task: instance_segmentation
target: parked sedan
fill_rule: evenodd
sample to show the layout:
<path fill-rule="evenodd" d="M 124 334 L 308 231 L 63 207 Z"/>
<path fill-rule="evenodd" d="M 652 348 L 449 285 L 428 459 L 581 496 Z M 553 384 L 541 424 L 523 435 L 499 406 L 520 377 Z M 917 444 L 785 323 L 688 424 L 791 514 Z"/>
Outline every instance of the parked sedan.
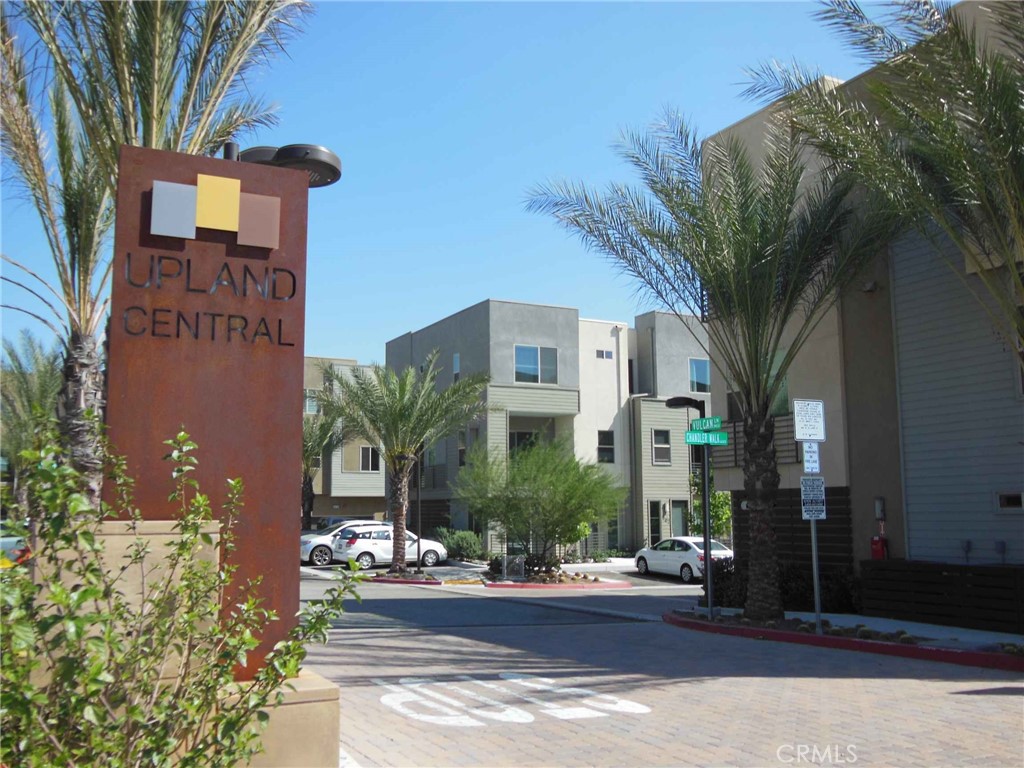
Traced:
<path fill-rule="evenodd" d="M 679 575 L 684 583 L 690 583 L 696 575 L 703 577 L 704 562 L 703 537 L 689 536 L 691 537 L 673 537 L 661 540 L 654 545 L 640 550 L 635 554 L 635 561 L 638 572 L 644 574 L 650 572 Z M 734 557 L 733 551 L 713 538 L 710 543 L 713 559 L 718 560 Z"/>
<path fill-rule="evenodd" d="M 362 570 L 378 565 L 391 564 L 394 544 L 391 527 L 369 526 L 358 526 L 346 530 L 347 538 L 339 538 L 334 545 L 335 556 L 343 560 L 353 559 Z M 422 566 L 430 567 L 448 558 L 448 553 L 445 547 L 439 542 L 425 538 L 419 539 L 414 533 L 406 532 L 406 557 L 408 562 L 415 563 L 419 550 Z"/>
<path fill-rule="evenodd" d="M 362 529 L 372 527 L 390 528 L 392 524 L 388 522 L 373 521 L 364 519 L 343 521 L 323 531 L 303 534 L 300 538 L 300 560 L 319 566 L 330 565 L 333 559 L 341 556 L 336 553 L 341 542 L 348 538 L 348 531 L 354 528 Z"/>

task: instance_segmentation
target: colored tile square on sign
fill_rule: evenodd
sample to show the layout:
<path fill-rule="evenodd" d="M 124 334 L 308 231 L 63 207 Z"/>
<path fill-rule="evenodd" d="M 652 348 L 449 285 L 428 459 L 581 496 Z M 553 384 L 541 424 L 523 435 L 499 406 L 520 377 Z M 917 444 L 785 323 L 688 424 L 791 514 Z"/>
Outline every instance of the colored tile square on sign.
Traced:
<path fill-rule="evenodd" d="M 239 224 L 240 192 L 241 180 L 198 174 L 197 189 L 196 226 L 228 231 L 237 232 Z"/>

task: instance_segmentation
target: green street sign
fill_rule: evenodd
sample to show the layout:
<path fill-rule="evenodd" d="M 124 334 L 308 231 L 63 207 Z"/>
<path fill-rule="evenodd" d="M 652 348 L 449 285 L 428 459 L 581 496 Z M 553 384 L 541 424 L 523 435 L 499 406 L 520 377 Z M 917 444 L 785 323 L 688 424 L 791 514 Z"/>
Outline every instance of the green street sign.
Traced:
<path fill-rule="evenodd" d="M 690 428 L 695 431 L 717 430 L 722 428 L 722 418 L 719 416 L 711 416 L 713 417 L 693 419 L 690 424 Z"/>
<path fill-rule="evenodd" d="M 685 441 L 687 445 L 701 445 L 724 446 L 728 445 L 728 432 L 724 431 L 706 432 L 687 431 L 685 434 Z"/>

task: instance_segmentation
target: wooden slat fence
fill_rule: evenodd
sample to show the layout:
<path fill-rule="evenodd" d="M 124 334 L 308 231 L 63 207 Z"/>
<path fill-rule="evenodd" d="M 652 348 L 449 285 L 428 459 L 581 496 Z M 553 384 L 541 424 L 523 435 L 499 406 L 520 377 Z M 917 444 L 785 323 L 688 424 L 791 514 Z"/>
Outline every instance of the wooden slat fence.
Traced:
<path fill-rule="evenodd" d="M 1024 634 L 1024 567 L 937 563 L 900 560 L 874 560 L 861 562 L 863 610 L 865 615 L 895 618 L 930 623 L 1020 634 Z"/>

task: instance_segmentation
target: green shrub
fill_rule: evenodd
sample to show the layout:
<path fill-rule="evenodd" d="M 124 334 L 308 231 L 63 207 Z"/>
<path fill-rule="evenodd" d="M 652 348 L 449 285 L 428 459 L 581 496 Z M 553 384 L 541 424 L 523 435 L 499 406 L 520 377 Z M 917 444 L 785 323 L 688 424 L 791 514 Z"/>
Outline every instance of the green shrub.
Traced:
<path fill-rule="evenodd" d="M 439 528 L 434 531 L 434 538 L 438 541 L 447 549 L 450 558 L 458 560 L 480 560 L 483 553 L 480 537 L 475 533 L 468 530 L 453 530 L 445 528 Z"/>
<path fill-rule="evenodd" d="M 252 585 L 232 582 L 234 568 L 200 559 L 200 553 L 216 545 L 205 529 L 214 520 L 209 503 L 190 474 L 196 469 L 195 446 L 184 432 L 168 443 L 176 488 L 171 498 L 181 506 L 173 542 L 159 553 L 139 536 L 122 561 L 105 560 L 101 524 L 119 519 L 131 533 L 141 520 L 122 461 L 112 461 L 107 481 L 117 487 L 117 503 L 96 509 L 86 500 L 84 479 L 65 462 L 54 436 L 48 435 L 41 449 L 22 453 L 29 469 L 23 486 L 25 502 L 13 507 L 12 520 L 28 538 L 27 519 L 36 521 L 31 562 L 0 571 L 0 677 L 4 694 L 0 717 L 0 764 L 23 766 L 88 765 L 121 766 L 232 766 L 245 763 L 260 750 L 260 734 L 271 708 L 283 698 L 282 685 L 299 671 L 307 642 L 324 641 L 332 619 L 341 613 L 343 600 L 358 579 L 341 578 L 324 600 L 306 608 L 288 638 L 275 646 L 251 681 L 235 682 L 234 671 L 259 644 L 260 629 L 278 617 L 252 594 Z M 220 538 L 225 552 L 232 548 L 232 530 L 242 498 L 242 481 L 232 479 Z M 141 594 L 126 594 L 126 584 L 141 585 Z M 161 674 L 167 669 L 178 674 L 169 681 Z M 223 599 L 228 592 L 233 596 L 228 610 Z"/>
<path fill-rule="evenodd" d="M 825 570 L 820 573 L 821 607 L 823 612 L 853 614 L 860 613 L 860 582 L 850 569 L 842 570 Z M 809 565 L 798 563 L 780 563 L 780 588 L 784 610 L 791 611 L 814 611 L 813 575 Z M 745 607 L 748 579 L 748 573 L 745 562 L 735 562 L 716 559 L 713 563 L 713 575 L 716 606 L 739 608 Z M 700 604 L 706 607 L 706 601 L 702 596 Z"/>

